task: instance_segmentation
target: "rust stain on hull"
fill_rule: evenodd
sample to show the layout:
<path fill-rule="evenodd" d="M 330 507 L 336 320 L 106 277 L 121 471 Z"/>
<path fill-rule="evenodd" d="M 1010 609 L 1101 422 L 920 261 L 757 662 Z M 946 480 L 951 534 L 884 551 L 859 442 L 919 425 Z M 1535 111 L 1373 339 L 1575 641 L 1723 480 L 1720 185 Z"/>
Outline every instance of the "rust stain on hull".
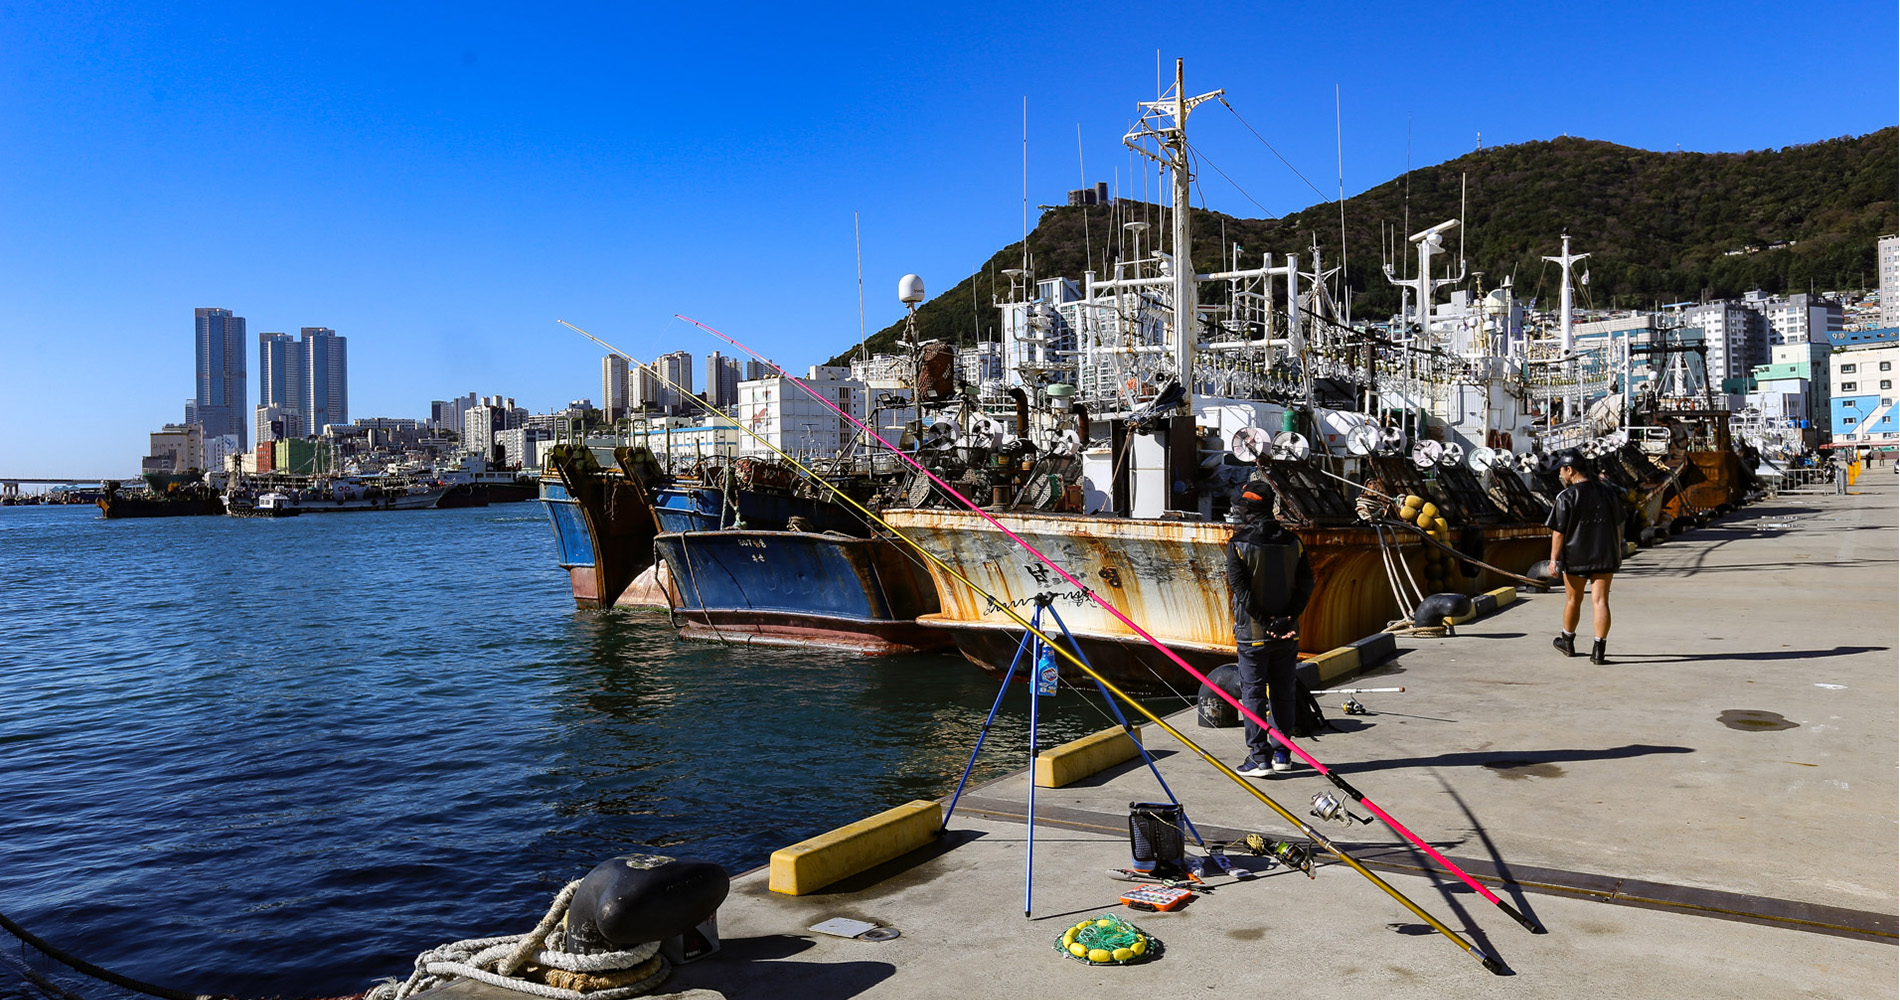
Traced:
<path fill-rule="evenodd" d="M 1200 669 L 1234 659 L 1230 595 L 1225 578 L 1225 546 L 1234 529 L 1225 523 L 1120 519 L 1029 513 L 998 513 L 997 520 L 1077 577 L 1086 587 Z M 1026 619 L 1033 616 L 1038 595 L 1049 595 L 1053 609 L 1092 655 L 1106 658 L 1097 667 L 1119 682 L 1192 689 L 1193 678 L 1151 649 L 1142 638 L 975 513 L 904 508 L 885 512 L 885 520 Z M 1385 575 L 1377 533 L 1369 527 L 1298 529 L 1316 576 L 1316 592 L 1301 620 L 1301 650 L 1320 653 L 1379 631 L 1401 615 Z M 996 673 L 1006 668 L 1022 631 L 999 607 L 934 564 L 930 568 L 943 608 L 919 620 L 951 631 L 967 658 Z M 1509 559 L 1522 559 L 1523 567 L 1502 563 L 1507 570 L 1527 567 L 1548 548 L 1548 534 L 1542 527 L 1518 525 L 1486 529 Z M 1414 536 L 1391 538 L 1387 542 L 1420 573 L 1424 545 Z"/>

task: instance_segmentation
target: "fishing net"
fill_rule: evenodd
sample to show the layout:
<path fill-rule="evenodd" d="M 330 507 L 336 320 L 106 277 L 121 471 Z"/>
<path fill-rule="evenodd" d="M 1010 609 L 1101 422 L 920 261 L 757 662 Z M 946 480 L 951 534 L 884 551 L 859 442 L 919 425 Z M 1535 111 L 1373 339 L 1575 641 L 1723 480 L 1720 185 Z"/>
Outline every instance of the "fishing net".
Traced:
<path fill-rule="evenodd" d="M 1117 915 L 1104 914 L 1097 918 L 1085 920 L 1066 930 L 1055 943 L 1055 948 L 1072 959 L 1093 965 L 1110 964 L 1131 964 L 1159 957 L 1161 942 Z"/>

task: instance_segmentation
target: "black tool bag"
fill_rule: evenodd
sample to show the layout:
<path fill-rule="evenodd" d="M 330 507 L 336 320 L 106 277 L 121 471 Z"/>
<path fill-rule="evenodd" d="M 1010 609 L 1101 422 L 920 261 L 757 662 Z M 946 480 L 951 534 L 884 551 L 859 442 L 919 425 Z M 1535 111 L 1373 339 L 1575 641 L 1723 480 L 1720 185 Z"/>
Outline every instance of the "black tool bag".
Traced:
<path fill-rule="evenodd" d="M 1153 873 L 1157 877 L 1168 877 L 1181 872 L 1185 849 L 1185 839 L 1182 827 L 1182 808 L 1174 803 L 1151 803 L 1130 802 L 1129 829 L 1133 870 Z"/>
<path fill-rule="evenodd" d="M 1322 731 L 1337 731 L 1335 726 L 1325 717 L 1316 698 L 1309 687 L 1302 681 L 1297 684 L 1296 693 L 1296 719 L 1294 730 L 1286 734 L 1295 738 L 1311 738 L 1318 737 Z"/>

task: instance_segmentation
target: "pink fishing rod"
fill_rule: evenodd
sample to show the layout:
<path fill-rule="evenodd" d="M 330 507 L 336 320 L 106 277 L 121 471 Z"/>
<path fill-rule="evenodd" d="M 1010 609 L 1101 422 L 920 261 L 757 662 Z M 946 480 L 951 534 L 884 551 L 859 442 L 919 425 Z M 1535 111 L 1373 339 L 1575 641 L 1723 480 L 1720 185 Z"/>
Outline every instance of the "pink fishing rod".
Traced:
<path fill-rule="evenodd" d="M 722 332 L 682 314 L 675 317 L 697 327 L 748 354 L 801 387 L 810 396 L 893 453 L 1032 555 L 1192 676 L 1270 734 L 1364 808 L 1529 931 L 1540 935 L 1546 930 L 1469 875 L 1340 776 L 1217 685 L 1210 683 L 1205 675 L 1075 577 L 896 445 L 882 438 L 876 431 L 785 371 L 774 362 Z"/>

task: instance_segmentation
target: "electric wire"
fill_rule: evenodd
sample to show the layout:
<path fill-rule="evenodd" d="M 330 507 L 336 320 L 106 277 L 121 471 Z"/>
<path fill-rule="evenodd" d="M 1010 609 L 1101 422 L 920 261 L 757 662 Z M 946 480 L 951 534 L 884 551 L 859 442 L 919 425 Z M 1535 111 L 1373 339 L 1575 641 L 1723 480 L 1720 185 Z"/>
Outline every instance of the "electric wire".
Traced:
<path fill-rule="evenodd" d="M 1278 218 L 1273 212 L 1256 199 L 1216 164 L 1199 148 L 1189 142 L 1188 147 L 1200 161 L 1210 167 L 1239 192 L 1263 212 L 1267 213 L 1266 218 L 1270 219 Z M 1202 196 L 1205 207 L 1205 195 L 1203 190 Z"/>
<path fill-rule="evenodd" d="M 1256 130 L 1252 127 L 1224 97 L 1217 97 L 1221 104 L 1229 110 L 1241 123 L 1245 127 L 1283 163 L 1324 201 L 1325 197 L 1324 192 L 1319 189 Z"/>
<path fill-rule="evenodd" d="M 948 575 L 994 603 L 1003 614 L 1039 639 L 1072 666 L 1086 674 L 1105 690 L 1163 730 L 1308 837 L 1373 883 L 1442 936 L 1479 960 L 1488 971 L 1502 975 L 1503 966 L 1479 946 L 1466 940 L 1355 859 L 1255 785 L 1219 760 L 1215 756 L 1052 639 L 1049 635 L 915 541 L 848 496 L 840 494 L 840 498 L 880 524 Z M 713 412 L 807 475 L 815 475 L 810 469 L 731 416 L 708 407 Z M 618 348 L 564 320 L 556 321 L 617 355 L 633 360 Z M 678 317 L 724 339 L 783 373 L 775 364 L 711 328 L 682 316 Z M 821 395 L 814 394 L 814 398 L 824 401 Z"/>

